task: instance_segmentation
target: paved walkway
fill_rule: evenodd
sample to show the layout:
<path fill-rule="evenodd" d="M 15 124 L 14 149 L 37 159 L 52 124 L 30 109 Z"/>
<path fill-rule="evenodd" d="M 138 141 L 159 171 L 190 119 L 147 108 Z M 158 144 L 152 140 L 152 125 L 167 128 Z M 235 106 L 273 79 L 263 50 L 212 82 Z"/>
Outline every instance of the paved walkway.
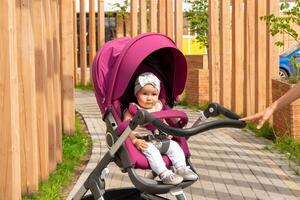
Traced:
<path fill-rule="evenodd" d="M 205 132 L 189 139 L 190 150 L 192 155 L 191 159 L 201 179 L 190 187 L 185 189 L 185 194 L 189 200 L 211 199 L 246 199 L 252 200 L 256 199 L 269 200 L 285 199 L 289 200 L 300 199 L 300 177 L 295 175 L 294 171 L 290 166 L 289 161 L 281 155 L 270 151 L 265 147 L 271 143 L 264 138 L 256 137 L 252 132 L 245 132 L 239 129 L 233 129 L 225 128 Z M 83 116 L 93 140 L 93 151 L 90 161 L 72 191 L 69 195 L 68 200 L 72 197 L 97 163 L 107 150 L 104 137 L 106 128 L 104 123 L 101 119 L 99 110 L 93 92 L 76 91 L 76 110 L 83 115 Z M 123 174 L 113 162 L 109 166 L 110 173 L 106 181 L 107 188 L 114 188 L 132 186 L 127 174 Z M 188 113 L 191 124 L 197 117 L 197 113 L 190 110 L 184 110 Z M 168 194 L 163 196 L 174 200 L 174 197 Z M 138 173 L 142 175 L 147 173 L 141 170 Z"/>

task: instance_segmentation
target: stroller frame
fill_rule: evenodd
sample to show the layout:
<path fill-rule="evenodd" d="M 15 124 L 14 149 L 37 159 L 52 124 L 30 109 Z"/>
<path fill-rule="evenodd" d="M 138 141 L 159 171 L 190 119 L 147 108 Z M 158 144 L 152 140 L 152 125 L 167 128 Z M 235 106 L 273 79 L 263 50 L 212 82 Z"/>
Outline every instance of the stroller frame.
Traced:
<path fill-rule="evenodd" d="M 93 79 L 96 98 L 107 128 L 106 133 L 106 141 L 109 149 L 83 184 L 73 198 L 76 200 L 84 198 L 85 193 L 90 190 L 94 199 L 127 199 L 134 200 L 133 196 L 137 199 L 141 199 L 164 200 L 165 198 L 156 195 L 170 193 L 179 200 L 185 200 L 186 198 L 182 190 L 196 181 L 184 181 L 176 185 L 168 185 L 149 177 L 144 177 L 137 175 L 134 168 L 149 169 L 148 161 L 142 153 L 137 150 L 128 138 L 129 134 L 139 126 L 149 125 L 158 130 L 174 137 L 180 144 L 186 156 L 186 162 L 196 174 L 196 172 L 189 159 L 190 155 L 186 139 L 192 136 L 208 130 L 226 127 L 243 128 L 246 124 L 239 120 L 239 116 L 217 104 L 211 104 L 204 112 L 200 113 L 199 118 L 191 128 L 182 128 L 188 122 L 186 114 L 180 111 L 168 109 L 168 107 L 173 107 L 174 103 L 179 95 L 183 92 L 187 76 L 187 65 L 185 57 L 172 40 L 166 36 L 158 33 L 145 33 L 132 38 L 121 38 L 108 42 L 98 51 L 93 63 Z M 160 99 L 164 101 L 166 109 L 155 113 L 150 113 L 143 110 L 138 110 L 128 125 L 128 121 L 122 122 L 122 110 L 135 98 L 132 89 L 134 85 L 134 81 L 139 74 L 148 71 L 154 73 L 161 81 Z M 122 172 L 127 172 L 130 179 L 136 189 L 126 190 L 123 192 L 124 196 L 119 194 L 115 197 L 111 198 L 112 190 L 105 190 L 105 178 L 108 172 L 107 165 L 113 161 L 120 167 Z M 204 119 L 222 114 L 229 118 L 229 120 L 216 120 L 208 122 L 200 122 Z M 172 164 L 170 160 L 164 160 L 169 166 Z M 164 119 L 170 126 L 164 123 L 161 119 Z M 132 192 L 139 193 L 132 196 Z M 175 117 L 178 121 L 174 120 Z"/>
<path fill-rule="evenodd" d="M 85 182 L 81 187 L 73 198 L 75 200 L 83 199 L 82 198 L 89 189 L 95 199 L 102 199 L 105 192 L 105 178 L 108 173 L 107 165 L 115 159 L 116 162 L 120 162 L 118 159 L 116 160 L 116 154 L 121 154 L 122 156 L 117 157 L 121 157 L 123 162 L 128 163 L 125 165 L 131 165 L 127 155 L 125 153 L 123 145 L 124 142 L 132 131 L 139 125 L 146 124 L 144 115 L 143 117 L 143 112 L 138 112 L 131 121 L 129 125 L 115 143 L 113 141 L 116 136 L 116 123 L 113 117 L 111 111 L 107 116 L 105 122 L 109 124 L 107 132 L 107 141 L 108 145 L 111 145 L 108 152 L 106 153 L 93 171 Z M 145 178 L 137 175 L 132 167 L 129 167 L 125 169 L 128 173 L 130 178 L 133 182 L 134 185 L 142 185 L 147 185 L 147 181 L 148 182 L 153 180 Z M 163 191 L 168 191 L 178 199 L 186 199 L 185 195 L 180 187 L 176 187 L 170 190 L 173 186 L 169 185 L 164 185 L 166 186 L 161 193 L 166 193 Z M 164 200 L 165 198 L 149 193 L 143 193 L 140 198 L 147 199 L 151 199 Z M 188 181 L 181 184 L 181 187 L 186 187 L 190 185 L 196 181 Z M 188 162 L 191 166 L 191 163 L 188 158 Z"/>
<path fill-rule="evenodd" d="M 94 199 L 103 200 L 105 192 L 105 178 L 108 172 L 107 166 L 111 161 L 115 161 L 118 166 L 118 162 L 122 162 L 123 168 L 128 174 L 133 183 L 141 193 L 141 199 L 163 200 L 166 199 L 155 194 L 163 194 L 169 192 L 179 200 L 185 200 L 186 197 L 182 189 L 189 186 L 196 181 L 185 181 L 177 185 L 168 185 L 160 184 L 155 187 L 156 181 L 148 178 L 138 176 L 135 172 L 135 170 L 131 165 L 130 161 L 123 146 L 126 139 L 129 135 L 138 125 L 142 125 L 150 123 L 160 130 L 172 135 L 189 137 L 208 130 L 225 127 L 242 128 L 246 125 L 244 122 L 237 120 L 241 117 L 230 111 L 218 104 L 210 104 L 204 112 L 201 112 L 199 117 L 191 128 L 182 129 L 169 127 L 159 120 L 155 118 L 147 111 L 138 111 L 131 121 L 121 136 L 114 142 L 114 138 L 116 138 L 116 124 L 113 116 L 110 111 L 106 117 L 105 122 L 110 125 L 107 130 L 107 136 L 106 141 L 110 147 L 108 152 L 103 157 L 96 167 L 89 176 L 85 182 L 80 188 L 73 198 L 73 200 L 78 200 L 82 199 L 86 192 L 90 190 Z M 200 122 L 210 117 L 214 117 L 221 114 L 231 119 L 229 120 L 218 120 L 201 123 Z M 188 158 L 187 161 L 193 171 L 195 170 Z"/>

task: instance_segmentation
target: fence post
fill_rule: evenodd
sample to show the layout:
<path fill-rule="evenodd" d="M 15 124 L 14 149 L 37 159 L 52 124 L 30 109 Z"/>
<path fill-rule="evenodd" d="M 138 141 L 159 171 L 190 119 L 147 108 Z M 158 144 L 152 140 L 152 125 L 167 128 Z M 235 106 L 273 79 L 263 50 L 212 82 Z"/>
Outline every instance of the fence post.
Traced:
<path fill-rule="evenodd" d="M 96 43 L 95 20 L 95 2 L 94 0 L 90 0 L 89 3 L 89 39 L 89 61 L 90 79 L 90 83 L 93 84 L 92 79 L 92 65 L 96 50 Z"/>
<path fill-rule="evenodd" d="M 271 36 L 269 32 L 269 28 L 267 26 L 267 74 L 266 72 L 267 78 L 267 98 L 266 102 L 267 106 L 272 103 L 272 79 L 277 78 L 279 75 L 279 70 L 278 66 L 279 60 L 279 54 L 277 46 L 275 44 L 278 38 L 278 36 Z M 267 13 L 268 15 L 272 14 L 277 15 L 279 14 L 279 5 L 278 1 L 271 0 L 267 0 Z"/>
<path fill-rule="evenodd" d="M 105 24 L 104 7 L 104 0 L 98 0 L 98 48 L 102 47 L 102 46 L 105 42 Z"/>
<path fill-rule="evenodd" d="M 74 8 L 70 7 L 69 0 L 60 0 L 61 18 L 61 60 L 62 78 L 61 76 L 62 82 L 62 100 L 63 132 L 68 135 L 73 135 L 75 131 L 75 118 L 74 97 L 74 79 L 73 74 L 74 64 L 74 34 L 73 30 L 74 18 L 72 17 L 73 9 Z"/>
<path fill-rule="evenodd" d="M 208 54 L 209 60 L 208 58 L 209 64 L 209 71 L 210 99 L 211 102 L 220 102 L 220 49 L 220 45 L 219 18 L 219 14 L 218 1 L 213 0 L 209 0 L 209 50 Z"/>
<path fill-rule="evenodd" d="M 147 32 L 147 2 L 144 0 L 139 0 L 139 9 L 140 21 L 139 19 L 140 23 L 140 33 L 144 33 Z"/>
<path fill-rule="evenodd" d="M 86 19 L 85 4 L 85 0 L 80 0 L 80 59 L 81 77 L 81 84 L 86 85 L 87 81 L 86 80 L 86 70 L 87 66 L 86 61 L 86 24 Z"/>
<path fill-rule="evenodd" d="M 244 110 L 244 114 L 247 115 L 256 113 L 255 112 L 255 107 L 256 103 L 255 99 L 255 84 L 256 80 L 255 75 L 255 50 L 256 52 L 255 45 L 255 0 L 248 0 L 246 1 L 245 2 L 245 80 L 246 88 L 245 86 L 244 96 L 247 97 L 245 106 Z"/>
<path fill-rule="evenodd" d="M 182 1 L 180 0 L 176 0 L 175 5 L 175 39 L 177 47 L 181 50 L 182 50 L 182 44 L 183 26 L 183 16 L 182 5 Z"/>
<path fill-rule="evenodd" d="M 38 163 L 38 143 L 37 138 L 36 93 L 35 77 L 34 44 L 33 32 L 32 28 L 33 26 L 31 18 L 31 2 L 26 0 L 17 1 L 16 9 L 17 8 L 17 55 L 19 75 L 18 73 L 19 81 L 19 106 L 20 111 L 19 114 L 20 118 L 21 164 L 21 175 L 22 193 L 35 193 L 38 189 L 39 172 Z"/>
<path fill-rule="evenodd" d="M 53 42 L 54 74 L 54 80 L 55 102 L 56 105 L 55 108 L 56 132 L 56 140 L 55 142 L 57 147 L 56 148 L 56 158 L 58 163 L 62 162 L 62 111 L 61 102 L 62 104 L 61 95 L 61 69 L 60 50 L 59 21 L 59 13 L 58 0 L 51 0 L 52 25 L 53 29 Z"/>
<path fill-rule="evenodd" d="M 266 42 L 267 36 L 266 38 L 267 33 L 266 24 L 264 21 L 260 20 L 260 17 L 266 15 L 266 1 L 260 1 L 256 0 L 256 14 L 255 18 L 256 28 L 255 36 L 256 38 L 256 47 L 255 45 L 256 53 L 256 60 L 255 64 L 256 70 L 256 103 L 257 101 L 256 108 L 256 112 L 264 110 L 266 106 L 266 73 Z"/>
<path fill-rule="evenodd" d="M 174 39 L 173 27 L 174 27 L 173 25 L 174 21 L 173 4 L 173 0 L 167 0 L 166 3 L 166 35 L 168 36 L 172 39 Z"/>
<path fill-rule="evenodd" d="M 162 34 L 166 34 L 166 0 L 158 0 L 158 32 Z"/>
<path fill-rule="evenodd" d="M 74 76 L 73 74 L 74 80 L 74 87 L 76 86 L 78 81 L 77 76 L 78 60 L 77 50 L 78 48 L 78 41 L 77 26 L 78 22 L 77 19 L 76 4 L 77 0 L 74 0 L 72 1 L 73 5 L 73 14 L 72 12 L 73 18 L 73 30 L 74 34 L 73 41 L 74 49 L 73 47 L 74 63 Z"/>
<path fill-rule="evenodd" d="M 232 57 L 233 55 L 232 62 L 232 70 L 233 74 L 232 78 L 233 82 L 233 103 L 232 107 L 235 112 L 239 114 L 243 113 L 244 99 L 244 63 L 244 16 L 243 12 L 244 8 L 243 0 L 236 0 L 232 2 Z"/>
<path fill-rule="evenodd" d="M 221 76 L 220 85 L 220 103 L 226 107 L 227 108 L 231 109 L 232 91 L 232 47 L 231 32 L 232 34 L 231 27 L 231 23 L 230 0 L 222 0 L 220 6 L 220 36 L 221 34 L 220 41 L 220 72 Z"/>
<path fill-rule="evenodd" d="M 17 53 L 17 48 L 16 44 L 17 40 L 16 21 L 16 8 L 15 1 L 5 0 L 1 3 L 0 10 L 0 58 L 1 62 L 0 69 L 0 83 L 1 87 L 0 94 L 0 108 L 3 112 L 0 113 L 1 129 L 1 135 L 0 156 L 1 154 L 0 170 L 1 174 L 0 179 L 0 199 L 4 199 L 19 200 L 21 197 L 21 180 L 20 157 L 20 135 L 19 120 L 18 73 L 18 65 L 16 57 Z"/>
<path fill-rule="evenodd" d="M 49 144 L 48 133 L 48 122 L 47 99 L 47 76 L 46 53 L 46 28 L 45 15 L 44 11 L 42 7 L 42 0 L 33 1 L 33 28 L 34 34 L 35 56 L 36 94 L 37 101 L 36 105 L 38 109 L 37 114 L 37 130 L 41 130 L 37 132 L 38 136 L 39 160 L 39 172 L 40 177 L 43 181 L 48 179 L 49 171 L 49 149 L 48 142 Z"/>
<path fill-rule="evenodd" d="M 46 25 L 46 29 L 47 51 L 46 49 L 47 54 L 46 59 L 47 57 L 47 102 L 48 116 L 48 120 L 49 148 L 49 168 L 50 172 L 55 170 L 56 168 L 56 160 L 57 162 L 56 155 L 56 139 L 57 135 L 56 131 L 57 131 L 56 127 L 55 112 L 54 88 L 54 71 L 53 44 L 53 33 L 52 28 L 54 28 L 48 24 L 52 24 L 52 18 L 50 6 L 50 1 L 42 1 L 45 15 L 45 19 L 48 23 L 47 27 Z"/>
<path fill-rule="evenodd" d="M 138 22 L 137 15 L 137 0 L 131 0 L 130 7 L 130 12 L 131 28 L 131 36 L 136 36 L 137 34 L 137 27 L 138 25 L 137 20 Z"/>
<path fill-rule="evenodd" d="M 157 32 L 157 0 L 150 0 L 150 31 L 153 32 Z"/>

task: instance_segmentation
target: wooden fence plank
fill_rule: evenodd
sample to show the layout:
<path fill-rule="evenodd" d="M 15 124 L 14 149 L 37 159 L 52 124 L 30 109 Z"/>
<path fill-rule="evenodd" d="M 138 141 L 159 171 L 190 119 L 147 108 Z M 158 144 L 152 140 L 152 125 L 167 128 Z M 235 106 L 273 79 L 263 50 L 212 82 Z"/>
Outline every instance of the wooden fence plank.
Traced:
<path fill-rule="evenodd" d="M 174 21 L 173 4 L 173 0 L 166 0 L 166 35 L 168 36 L 172 39 L 174 39 L 174 34 L 173 30 L 174 24 L 173 26 Z"/>
<path fill-rule="evenodd" d="M 86 21 L 85 4 L 85 0 L 80 0 L 80 59 L 81 77 L 81 84 L 86 85 L 87 82 L 86 77 L 86 67 L 87 69 L 86 59 L 87 55 L 86 54 Z"/>
<path fill-rule="evenodd" d="M 131 0 L 130 7 L 130 14 L 131 30 L 131 36 L 136 36 L 137 34 L 138 26 L 137 11 L 137 0 Z"/>
<path fill-rule="evenodd" d="M 59 15 L 58 0 L 51 0 L 52 25 L 53 29 L 53 42 L 54 74 L 54 86 L 55 98 L 54 98 L 56 106 L 55 107 L 56 132 L 57 136 L 56 137 L 56 147 L 57 145 L 56 152 L 57 156 L 56 157 L 58 163 L 62 162 L 62 130 L 61 101 L 61 71 L 60 66 L 61 68 L 60 61 L 60 42 L 59 31 L 60 33 L 59 26 Z"/>
<path fill-rule="evenodd" d="M 78 81 L 77 76 L 78 60 L 77 49 L 78 51 L 78 44 L 77 44 L 78 42 L 77 37 L 78 39 L 77 28 L 77 19 L 76 4 L 77 0 L 73 0 L 73 14 L 72 12 L 73 18 L 73 22 L 74 20 L 73 26 L 73 30 L 74 34 L 73 41 L 74 48 L 73 49 L 74 53 L 73 51 L 74 59 L 74 70 L 73 74 L 74 72 L 73 78 L 74 76 L 74 88 L 77 85 Z"/>
<path fill-rule="evenodd" d="M 182 44 L 183 26 L 183 18 L 182 3 L 184 3 L 180 0 L 175 0 L 175 41 L 177 46 L 181 51 L 182 49 Z"/>
<path fill-rule="evenodd" d="M 49 168 L 50 172 L 55 170 L 56 168 L 56 160 L 57 162 L 56 155 L 56 135 L 57 137 L 56 129 L 55 110 L 54 89 L 54 69 L 53 48 L 53 30 L 52 32 L 53 27 L 48 24 L 52 24 L 52 18 L 50 1 L 42 1 L 45 15 L 45 21 L 49 22 L 48 23 L 46 27 L 47 53 L 46 59 L 47 57 L 47 97 L 48 119 L 48 123 L 49 145 Z"/>
<path fill-rule="evenodd" d="M 243 97 L 244 91 L 244 7 L 243 0 L 236 0 L 232 2 L 232 52 L 233 60 L 232 58 L 233 84 L 233 107 L 232 105 L 233 110 L 239 114 L 243 112 L 244 102 L 244 95 Z"/>
<path fill-rule="evenodd" d="M 209 60 L 209 80 L 210 90 L 209 88 L 210 94 L 210 101 L 213 102 L 220 102 L 220 45 L 219 18 L 219 14 L 218 1 L 213 0 L 209 0 L 209 48 L 209 54 L 208 52 L 209 57 L 208 62 Z"/>
<path fill-rule="evenodd" d="M 140 33 L 144 33 L 147 32 L 147 2 L 144 0 L 139 0 L 139 13 L 140 17 L 139 15 L 140 27 Z"/>
<path fill-rule="evenodd" d="M 256 61 L 255 65 L 256 69 L 256 79 L 257 77 L 256 86 L 256 101 L 257 103 L 256 108 L 256 112 L 264 110 L 266 106 L 266 100 L 267 96 L 266 91 L 266 38 L 267 40 L 266 34 L 267 36 L 266 24 L 264 21 L 260 20 L 260 17 L 266 15 L 266 1 L 260 1 L 256 0 L 256 30 L 255 34 L 256 38 Z"/>
<path fill-rule="evenodd" d="M 98 0 L 98 48 L 100 48 L 105 42 L 105 24 L 104 7 L 104 0 Z"/>
<path fill-rule="evenodd" d="M 158 0 L 158 32 L 164 34 L 166 34 L 166 0 Z"/>
<path fill-rule="evenodd" d="M 73 15 L 73 8 L 69 6 L 69 0 L 61 0 L 61 7 L 60 5 L 61 13 L 61 60 L 62 78 L 61 76 L 62 82 L 62 96 L 63 130 L 64 134 L 73 135 L 75 131 L 75 117 L 74 96 L 73 69 L 75 68 L 74 63 L 74 48 L 73 44 L 74 38 L 73 26 L 74 22 L 74 18 L 68 17 Z"/>
<path fill-rule="evenodd" d="M 49 171 L 49 152 L 48 141 L 49 143 L 48 134 L 48 124 L 47 98 L 47 77 L 46 54 L 46 27 L 45 20 L 44 11 L 42 7 L 42 0 L 38 0 L 33 2 L 32 11 L 33 15 L 32 20 L 33 20 L 33 24 L 35 52 L 35 63 L 36 91 L 36 95 L 37 101 L 36 105 L 38 109 L 37 114 L 37 130 L 41 130 L 37 132 L 38 136 L 39 160 L 39 172 L 40 178 L 43 182 L 48 179 Z"/>
<path fill-rule="evenodd" d="M 232 55 L 232 49 L 231 40 L 232 42 L 231 33 L 231 21 L 230 0 L 222 0 L 220 6 L 220 13 L 221 11 L 220 18 L 220 28 L 221 32 L 220 45 L 220 72 L 221 76 L 220 89 L 220 103 L 226 107 L 227 108 L 231 109 L 232 91 Z"/>
<path fill-rule="evenodd" d="M 255 73 L 255 23 L 255 0 L 249 0 L 245 1 L 245 80 L 246 88 L 245 86 L 244 96 L 247 97 L 245 106 L 244 110 L 244 114 L 247 115 L 254 114 L 255 112 L 256 99 L 255 94 L 255 84 L 256 80 Z"/>
<path fill-rule="evenodd" d="M 22 193 L 32 193 L 38 190 L 39 171 L 38 164 L 38 141 L 37 136 L 36 105 L 35 73 L 34 54 L 34 42 L 30 9 L 32 5 L 29 0 L 19 0 L 16 5 L 17 11 L 17 33 L 18 31 L 17 40 L 17 54 L 19 74 L 18 73 L 19 81 L 19 100 L 20 110 L 19 114 L 20 118 L 21 164 L 21 173 Z"/>
<path fill-rule="evenodd" d="M 157 0 L 150 0 L 150 31 L 153 32 L 157 32 Z"/>
<path fill-rule="evenodd" d="M 278 38 L 278 36 L 273 36 L 273 37 L 269 34 L 268 27 L 267 29 L 268 33 L 267 34 L 267 62 L 266 67 L 267 65 L 267 70 L 266 75 L 267 75 L 266 79 L 267 83 L 267 95 L 266 104 L 267 106 L 271 104 L 272 102 L 272 79 L 277 78 L 279 73 L 278 62 L 279 64 L 279 53 L 278 49 L 279 49 L 275 44 Z M 277 16 L 278 16 L 279 12 L 279 1 L 275 0 L 268 0 L 267 3 L 267 13 L 268 15 L 273 14 Z"/>
<path fill-rule="evenodd" d="M 0 7 L 0 63 L 1 61 L 0 70 L 0 83 L 1 87 L 0 94 L 0 110 L 2 111 L 0 114 L 1 128 L 0 135 L 1 139 L 0 152 L 1 157 L 0 168 L 1 173 L 0 180 L 0 199 L 4 199 L 19 200 L 21 197 L 21 180 L 20 157 L 20 136 L 19 119 L 18 76 L 18 65 L 16 57 L 17 53 L 17 45 L 16 8 L 15 1 L 8 0 L 4 0 Z"/>
<path fill-rule="evenodd" d="M 89 60 L 90 78 L 90 82 L 92 85 L 92 65 L 94 57 L 96 53 L 96 35 L 95 18 L 95 2 L 94 0 L 90 0 L 89 3 L 89 39 Z"/>

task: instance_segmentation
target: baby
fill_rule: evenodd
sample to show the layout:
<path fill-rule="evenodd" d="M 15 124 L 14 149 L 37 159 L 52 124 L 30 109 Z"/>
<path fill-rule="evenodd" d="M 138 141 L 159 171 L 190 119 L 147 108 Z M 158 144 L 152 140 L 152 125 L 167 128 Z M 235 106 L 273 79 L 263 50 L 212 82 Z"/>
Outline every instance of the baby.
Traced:
<path fill-rule="evenodd" d="M 177 142 L 173 141 L 169 135 L 166 139 L 168 143 L 167 148 L 162 152 L 163 144 L 166 143 L 152 137 L 144 137 L 147 136 L 153 136 L 152 132 L 143 127 L 138 127 L 135 131 L 131 132 L 129 136 L 135 146 L 139 150 L 145 155 L 149 162 L 151 168 L 160 178 L 164 184 L 169 184 L 176 185 L 180 183 L 184 180 L 197 180 L 198 177 L 186 164 L 185 156 L 183 151 Z M 140 75 L 139 75 L 135 82 L 134 93 L 138 104 L 133 103 L 140 109 L 145 110 L 149 112 L 154 112 L 159 111 L 163 108 L 161 101 L 157 98 L 159 98 L 160 88 L 160 81 L 154 74 L 149 72 L 146 72 Z M 169 157 L 173 165 L 176 169 L 176 173 L 174 173 L 166 167 L 161 155 L 161 152 L 165 154 Z M 124 112 L 124 120 L 128 120 L 133 117 L 128 108 Z"/>

